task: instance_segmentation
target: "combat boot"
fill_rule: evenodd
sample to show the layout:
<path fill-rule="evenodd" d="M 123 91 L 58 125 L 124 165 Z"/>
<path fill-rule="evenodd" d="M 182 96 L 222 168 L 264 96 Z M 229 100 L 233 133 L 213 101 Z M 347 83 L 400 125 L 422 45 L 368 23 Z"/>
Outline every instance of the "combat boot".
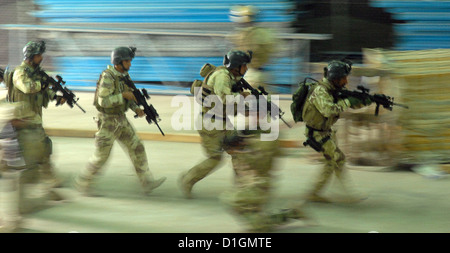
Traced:
<path fill-rule="evenodd" d="M 55 177 L 51 178 L 46 178 L 41 181 L 50 188 L 59 188 L 63 186 L 63 180 L 62 180 L 58 178 Z"/>
<path fill-rule="evenodd" d="M 63 195 L 56 191 L 52 189 L 51 189 L 48 194 L 48 198 L 50 201 L 54 201 L 58 202 L 65 201 L 66 199 Z"/>
<path fill-rule="evenodd" d="M 187 174 L 187 172 L 181 174 L 178 180 L 178 184 L 181 191 L 184 197 L 188 199 L 192 199 L 192 192 L 193 184 L 186 181 L 185 178 Z"/>
<path fill-rule="evenodd" d="M 311 193 L 307 195 L 306 194 L 305 200 L 309 202 L 326 203 L 330 203 L 333 202 L 329 200 L 329 199 L 322 196 L 316 193 Z"/>
<path fill-rule="evenodd" d="M 273 231 L 274 229 L 274 225 L 272 220 L 264 214 L 255 212 L 255 213 L 249 212 L 251 213 L 244 214 L 243 217 L 247 224 L 246 232 L 249 233 L 268 233 Z"/>
<path fill-rule="evenodd" d="M 83 178 L 84 177 L 78 176 L 79 177 L 75 178 L 73 186 L 78 191 L 84 196 L 89 197 L 97 197 L 101 196 L 101 195 L 93 193 L 91 185 L 91 180 Z"/>
<path fill-rule="evenodd" d="M 143 191 L 144 189 L 144 194 L 148 195 L 149 194 L 155 189 L 164 183 L 166 179 L 166 177 L 162 177 L 162 178 L 155 180 L 146 180 L 142 183 Z"/>
<path fill-rule="evenodd" d="M 270 215 L 270 220 L 276 225 L 281 225 L 287 223 L 290 219 L 301 220 L 306 219 L 308 218 L 305 213 L 301 210 L 299 209 L 293 208 L 291 209 L 283 209 L 277 213 Z"/>
<path fill-rule="evenodd" d="M 354 203 L 358 203 L 367 199 L 368 199 L 368 195 L 355 191 L 357 190 L 351 189 L 346 189 L 344 190 L 345 194 L 340 201 L 344 203 L 350 203 L 350 204 Z"/>
<path fill-rule="evenodd" d="M 338 171 L 336 174 L 337 177 L 344 194 L 344 197 L 339 201 L 346 203 L 358 203 L 368 198 L 368 195 L 360 192 L 356 190 L 355 186 L 353 184 L 348 175 L 348 172 L 342 171 Z"/>

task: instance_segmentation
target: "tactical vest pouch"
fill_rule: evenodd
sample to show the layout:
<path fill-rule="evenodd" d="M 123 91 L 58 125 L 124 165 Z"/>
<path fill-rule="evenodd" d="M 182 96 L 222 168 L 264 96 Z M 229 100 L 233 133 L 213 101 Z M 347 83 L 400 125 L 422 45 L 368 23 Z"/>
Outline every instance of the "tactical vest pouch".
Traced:
<path fill-rule="evenodd" d="M 198 92 L 202 86 L 203 82 L 200 80 L 196 79 L 196 81 L 195 79 L 191 86 L 190 93 L 195 96 L 198 95 L 194 92 L 197 90 Z"/>
<path fill-rule="evenodd" d="M 203 77 L 205 77 L 211 73 L 216 69 L 216 66 L 209 63 L 205 63 L 207 64 L 204 64 L 200 71 L 200 75 Z"/>
<path fill-rule="evenodd" d="M 203 84 L 207 79 L 210 74 L 214 72 L 217 68 L 217 67 L 209 63 L 206 63 L 200 70 L 200 76 L 205 78 L 205 80 L 203 81 L 197 79 L 195 80 L 194 81 L 191 86 L 191 94 L 195 96 L 197 102 L 198 102 L 201 104 L 201 100 L 200 103 L 198 99 L 202 99 L 200 95 L 194 91 L 200 92 L 198 91 L 200 91 Z"/>

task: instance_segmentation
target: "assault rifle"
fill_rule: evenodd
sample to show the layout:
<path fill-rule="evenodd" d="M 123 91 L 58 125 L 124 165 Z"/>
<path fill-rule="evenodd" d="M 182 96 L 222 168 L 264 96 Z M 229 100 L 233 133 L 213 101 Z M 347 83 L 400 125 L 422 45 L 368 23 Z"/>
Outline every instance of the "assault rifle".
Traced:
<path fill-rule="evenodd" d="M 34 72 L 29 74 L 34 75 L 40 76 L 42 82 L 46 85 L 52 85 L 52 89 L 56 92 L 58 92 L 58 91 L 62 93 L 62 97 L 66 100 L 66 102 L 72 109 L 74 105 L 75 105 L 83 111 L 83 113 L 87 113 L 86 112 L 81 106 L 77 104 L 78 99 L 79 100 L 74 93 L 65 86 L 63 86 L 66 82 L 64 81 L 60 75 L 56 75 L 56 80 L 49 76 L 45 71 L 38 67 L 33 71 Z M 57 100 L 56 106 L 60 105 L 60 100 Z M 28 67 L 26 70 L 30 71 L 29 70 Z"/>
<path fill-rule="evenodd" d="M 151 99 L 150 98 L 146 89 L 142 89 L 142 90 L 137 89 L 134 83 L 130 78 L 128 75 L 127 77 L 123 79 L 126 85 L 130 87 L 133 91 L 132 91 L 137 101 L 137 105 L 142 106 L 144 107 L 144 111 L 146 115 L 146 119 L 149 124 L 154 123 L 158 128 L 162 135 L 165 136 L 164 132 L 163 132 L 158 123 L 161 119 L 160 120 L 159 115 L 153 105 L 147 103 L 147 99 Z M 133 117 L 138 118 L 138 114 Z"/>
<path fill-rule="evenodd" d="M 376 103 L 375 116 L 378 116 L 379 112 L 380 105 L 381 105 L 386 109 L 392 111 L 393 107 L 393 106 L 397 106 L 402 107 L 406 109 L 410 108 L 406 105 L 401 104 L 393 102 L 395 98 L 382 94 L 372 94 L 374 95 L 369 94 L 369 89 L 362 86 L 363 85 L 358 85 L 360 86 L 357 86 L 357 90 L 352 91 L 348 90 L 344 90 L 338 91 L 338 97 L 343 98 L 353 97 L 362 100 L 370 99 L 372 102 Z"/>
<path fill-rule="evenodd" d="M 272 107 L 277 111 L 279 112 L 279 117 L 290 129 L 291 127 L 282 117 L 285 113 L 275 104 L 268 101 L 264 96 L 264 95 L 268 96 L 268 92 L 265 91 L 264 87 L 260 86 L 256 89 L 251 86 L 245 79 L 241 78 L 232 88 L 233 93 L 234 92 L 241 92 L 245 90 L 246 89 L 250 90 L 251 94 L 255 96 L 257 100 L 258 99 L 262 99 L 262 101 L 267 103 L 267 112 L 271 112 Z M 274 117 L 275 119 L 275 115 L 271 115 L 273 119 Z"/>

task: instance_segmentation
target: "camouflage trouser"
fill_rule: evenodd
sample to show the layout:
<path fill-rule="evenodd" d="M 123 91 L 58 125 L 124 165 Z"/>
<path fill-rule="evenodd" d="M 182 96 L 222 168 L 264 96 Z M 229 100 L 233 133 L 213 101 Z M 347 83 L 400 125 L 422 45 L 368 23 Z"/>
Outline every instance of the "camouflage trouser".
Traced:
<path fill-rule="evenodd" d="M 316 141 L 320 142 L 327 134 L 331 134 L 331 138 L 322 145 L 323 149 L 322 153 L 325 159 L 324 165 L 314 183 L 311 193 L 318 194 L 325 186 L 331 178 L 334 172 L 338 179 L 342 181 L 346 172 L 345 165 L 345 156 L 343 152 L 339 149 L 337 145 L 337 141 L 335 132 L 323 133 L 316 131 L 315 130 L 313 135 Z M 306 129 L 305 135 L 308 136 L 308 129 Z"/>
<path fill-rule="evenodd" d="M 29 180 L 36 180 L 36 182 L 41 179 L 47 179 L 55 177 L 52 165 L 50 161 L 50 157 L 52 153 L 52 142 L 45 132 L 41 125 L 40 127 L 17 129 L 18 140 L 23 153 L 26 165 L 29 170 L 37 170 L 40 175 L 35 178 Z"/>
<path fill-rule="evenodd" d="M 270 193 L 273 176 L 271 174 L 275 157 L 278 153 L 278 143 L 275 141 L 260 141 L 259 138 L 250 137 L 252 138 L 246 138 L 244 147 L 240 150 L 234 150 L 230 152 L 233 158 L 232 162 L 236 175 L 235 185 L 233 189 L 223 194 L 221 198 L 231 209 L 235 214 L 244 219 L 252 232 L 262 232 L 270 230 L 274 225 L 278 225 L 277 221 L 271 218 L 274 216 L 263 211 L 270 199 Z"/>
<path fill-rule="evenodd" d="M 198 131 L 201 138 L 201 144 L 207 156 L 205 160 L 191 168 L 184 176 L 184 182 L 188 184 L 193 185 L 197 182 L 201 180 L 217 168 L 222 159 L 224 150 L 223 149 L 223 143 L 225 136 L 231 131 L 223 130 L 215 130 L 217 129 L 209 130 L 203 129 Z"/>
<path fill-rule="evenodd" d="M 51 141 L 42 127 L 35 127 L 31 128 L 23 128 L 17 130 L 17 136 L 22 153 L 26 164 L 24 168 L 8 168 L 10 175 L 17 175 L 10 178 L 18 182 L 18 205 L 21 213 L 29 213 L 44 205 L 47 201 L 50 190 L 50 186 L 43 184 L 42 185 L 43 179 L 54 178 L 53 169 L 50 162 L 50 156 L 52 152 L 52 148 Z M 17 169 L 17 173 L 13 171 Z"/>
<path fill-rule="evenodd" d="M 149 171 L 147 158 L 145 148 L 135 131 L 135 130 L 126 117 L 125 114 L 117 115 L 110 115 L 99 113 L 98 123 L 98 131 L 95 135 L 95 142 L 96 148 L 94 153 L 91 157 L 85 170 L 81 173 L 80 178 L 90 183 L 100 171 L 108 159 L 114 143 L 117 140 L 122 147 L 128 154 L 133 164 L 135 170 L 142 184 L 146 184 L 149 180 L 153 180 Z"/>

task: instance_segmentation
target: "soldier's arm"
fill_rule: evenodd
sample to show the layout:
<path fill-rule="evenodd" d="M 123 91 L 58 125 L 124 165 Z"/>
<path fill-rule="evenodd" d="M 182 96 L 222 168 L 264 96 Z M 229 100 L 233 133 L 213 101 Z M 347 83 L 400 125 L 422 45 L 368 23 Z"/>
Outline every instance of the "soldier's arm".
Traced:
<path fill-rule="evenodd" d="M 33 80 L 35 79 L 29 77 L 27 73 L 22 69 L 17 69 L 14 73 L 13 78 L 13 82 L 15 87 L 24 93 L 28 94 L 31 93 L 36 93 L 40 91 L 41 91 L 42 85 L 40 81 L 41 80 Z"/>
<path fill-rule="evenodd" d="M 105 72 L 103 72 L 99 82 L 98 93 L 98 101 L 99 105 L 105 108 L 111 108 L 125 103 L 125 99 L 123 97 L 121 93 L 117 94 L 113 94 L 115 88 L 114 83 L 114 79 L 109 73 Z"/>
<path fill-rule="evenodd" d="M 336 116 L 350 107 L 350 102 L 346 99 L 340 99 L 334 104 L 334 98 L 323 88 L 319 86 L 314 91 L 309 98 L 310 101 L 316 108 L 324 117 L 329 117 Z"/>
<path fill-rule="evenodd" d="M 129 106 L 130 109 L 136 113 L 138 113 L 138 109 L 140 109 L 140 108 L 137 104 L 136 102 L 132 101 L 130 101 Z"/>
<path fill-rule="evenodd" d="M 140 108 L 137 104 L 135 100 L 131 99 L 126 99 L 124 100 L 128 100 L 128 105 L 129 109 L 130 109 L 136 113 L 138 113 L 138 109 L 140 109 Z M 129 87 L 126 85 L 124 85 L 125 91 L 133 92 L 133 90 Z M 133 96 L 134 98 L 134 93 Z M 129 79 L 129 76 L 128 77 Z M 122 96 L 123 98 L 123 95 Z"/>

